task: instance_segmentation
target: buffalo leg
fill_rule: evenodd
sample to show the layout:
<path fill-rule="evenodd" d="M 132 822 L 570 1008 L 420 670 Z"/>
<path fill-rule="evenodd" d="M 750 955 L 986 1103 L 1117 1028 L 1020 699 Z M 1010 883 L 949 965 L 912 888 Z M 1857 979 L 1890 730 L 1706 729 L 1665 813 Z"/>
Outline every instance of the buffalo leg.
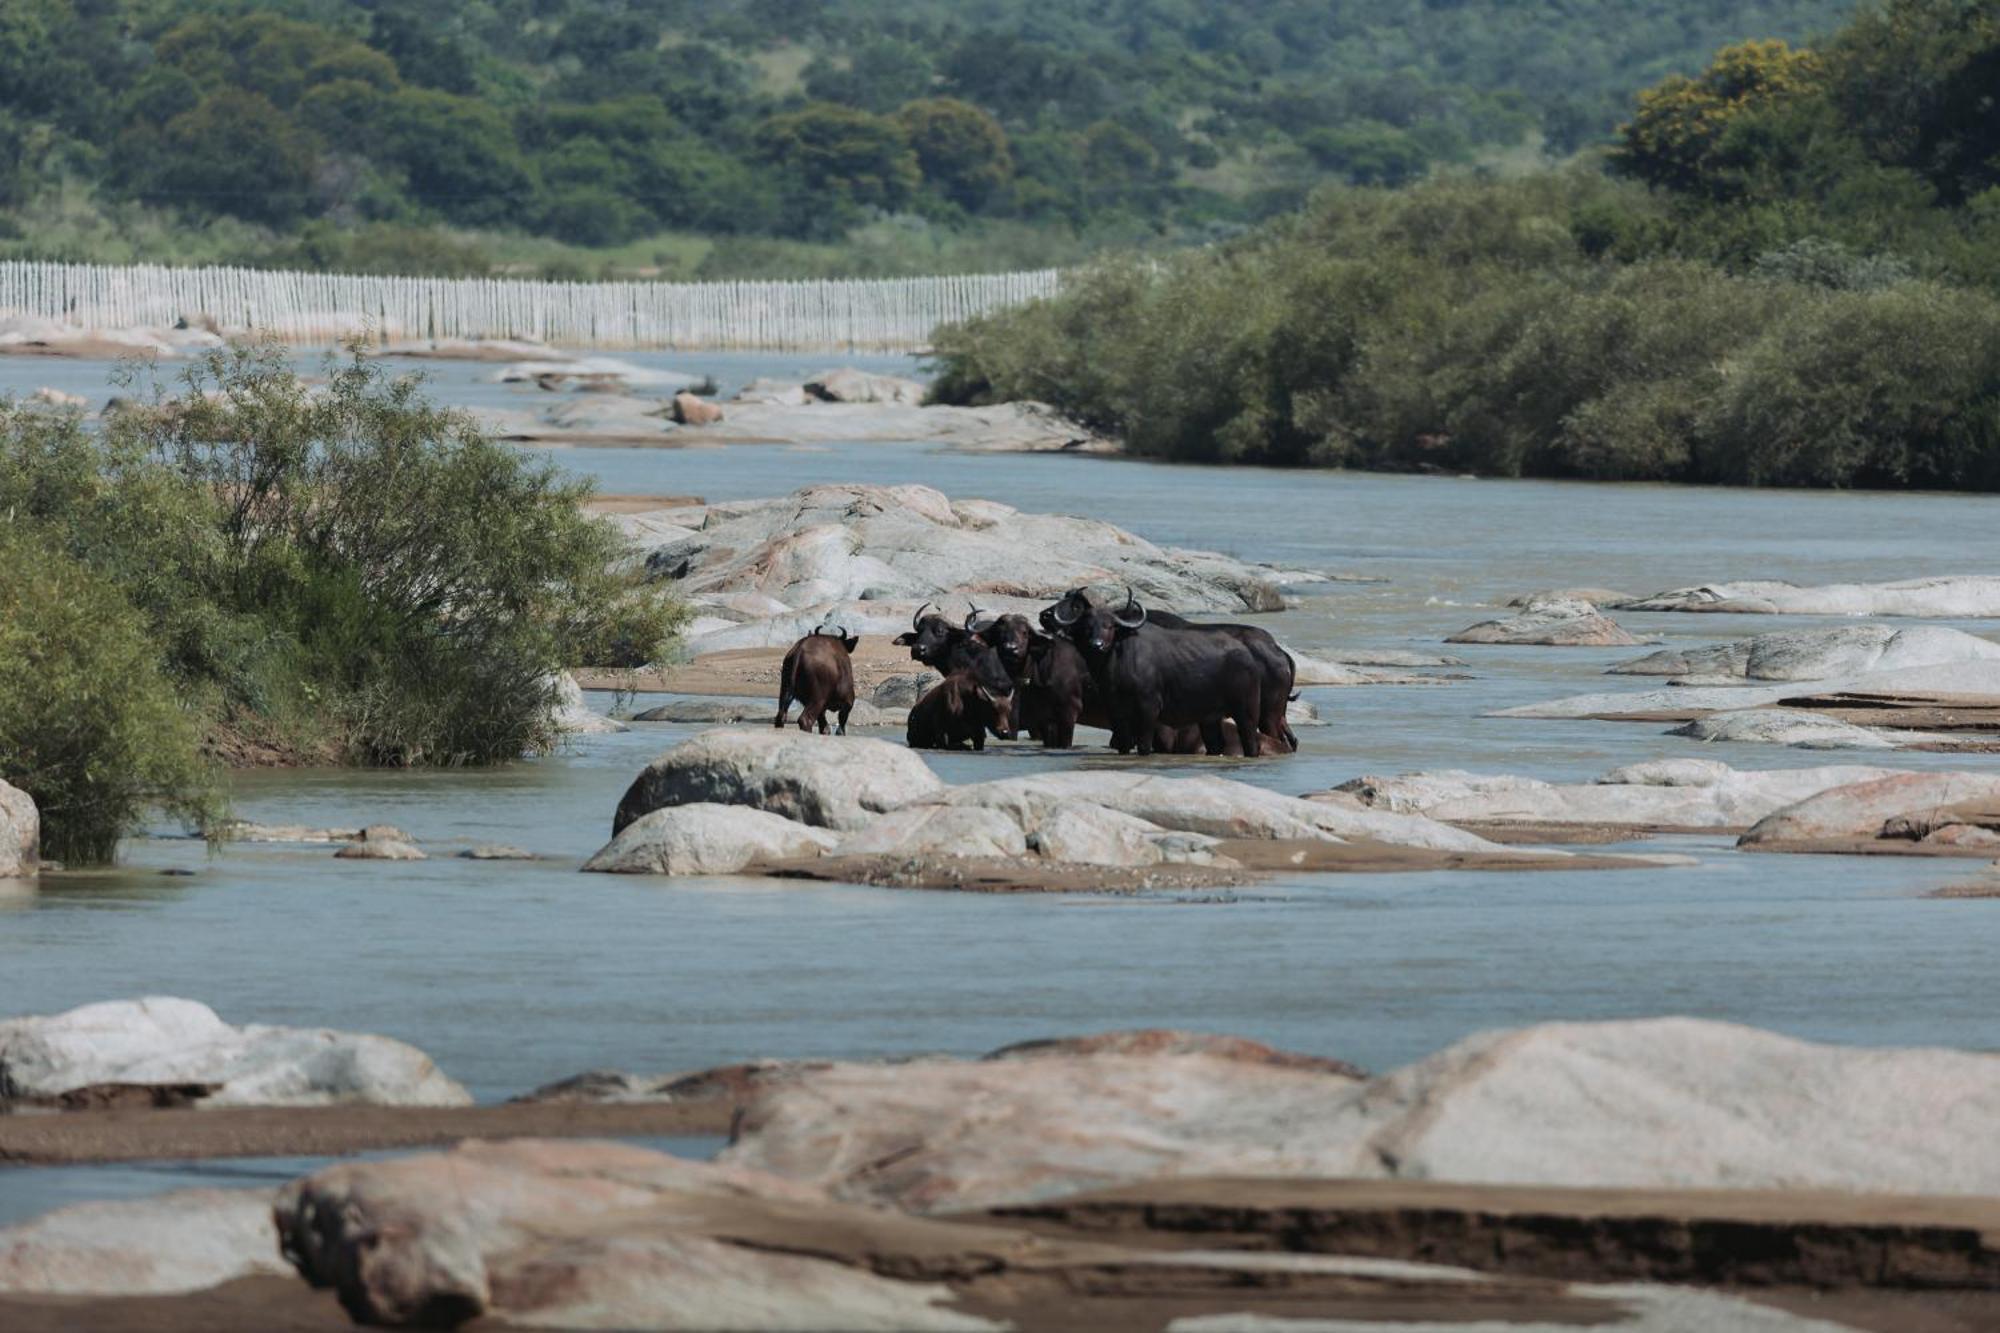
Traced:
<path fill-rule="evenodd" d="M 838 715 L 838 727 L 837 734 L 844 736 L 847 732 L 849 719 L 853 706 L 851 702 L 841 708 Z"/>
<path fill-rule="evenodd" d="M 1257 710 L 1252 708 L 1237 711 L 1234 718 L 1244 756 L 1253 758 L 1260 756 L 1262 736 L 1258 728 Z"/>
<path fill-rule="evenodd" d="M 793 698 L 793 680 L 789 662 L 781 674 L 781 684 L 774 727 L 782 729 L 785 725 Z"/>
<path fill-rule="evenodd" d="M 1220 756 L 1228 754 L 1222 722 L 1219 718 L 1202 721 L 1199 728 L 1203 747 L 1209 756 Z"/>

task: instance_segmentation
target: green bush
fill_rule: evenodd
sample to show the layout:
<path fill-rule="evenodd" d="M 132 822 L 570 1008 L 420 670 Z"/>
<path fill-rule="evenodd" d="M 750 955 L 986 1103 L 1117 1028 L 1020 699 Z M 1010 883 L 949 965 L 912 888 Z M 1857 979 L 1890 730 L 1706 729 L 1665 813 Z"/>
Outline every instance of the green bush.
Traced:
<path fill-rule="evenodd" d="M 109 862 L 121 837 L 136 827 L 150 807 L 160 806 L 196 825 L 206 825 L 219 808 L 209 766 L 200 752 L 201 727 L 161 668 L 159 653 L 146 624 L 109 576 L 83 566 L 15 521 L 0 526 L 0 658 L 8 667 L 0 676 L 0 777 L 27 791 L 40 809 L 44 855 L 76 866 Z"/>

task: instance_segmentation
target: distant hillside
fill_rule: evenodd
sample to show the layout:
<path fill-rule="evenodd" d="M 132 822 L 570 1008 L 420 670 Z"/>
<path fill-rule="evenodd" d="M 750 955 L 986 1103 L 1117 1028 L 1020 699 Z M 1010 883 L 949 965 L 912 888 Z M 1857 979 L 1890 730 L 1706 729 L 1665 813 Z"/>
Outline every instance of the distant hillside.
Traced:
<path fill-rule="evenodd" d="M 1400 185 L 1443 165 L 1542 153 L 1562 157 L 1611 135 L 1637 90 L 1672 72 L 1697 72 L 1716 47 L 1745 37 L 1805 37 L 1840 24 L 1850 0 L 1433 0 L 1392 6 L 1361 0 L 490 0 L 464 6 L 401 0 L 12 0 L 0 8 L 0 253 L 46 257 L 215 257 L 376 269 L 484 271 L 511 250 L 546 266 L 549 250 L 442 232 L 541 238 L 610 253 L 665 234 L 711 241 L 645 244 L 615 256 L 624 266 L 692 272 L 718 263 L 798 262 L 778 241 L 832 243 L 873 224 L 882 263 L 897 250 L 928 266 L 976 259 L 940 249 L 955 232 L 984 236 L 990 263 L 1061 257 L 1062 246 L 1222 236 L 1294 203 L 1325 179 Z"/>

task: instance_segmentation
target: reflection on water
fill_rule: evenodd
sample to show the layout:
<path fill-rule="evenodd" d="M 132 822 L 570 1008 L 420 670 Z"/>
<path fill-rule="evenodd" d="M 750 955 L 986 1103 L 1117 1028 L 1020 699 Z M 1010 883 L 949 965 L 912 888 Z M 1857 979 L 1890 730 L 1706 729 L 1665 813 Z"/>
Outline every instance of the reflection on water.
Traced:
<path fill-rule="evenodd" d="M 329 848 L 237 846 L 212 857 L 194 840 L 142 840 L 115 875 L 55 879 L 32 899 L 0 900 L 0 1013 L 45 1012 L 105 997 L 162 992 L 204 999 L 235 1021 L 334 1025 L 412 1040 L 486 1099 L 597 1066 L 661 1072 L 762 1056 L 974 1052 L 1033 1036 L 1147 1024 L 1235 1032 L 1384 1068 L 1430 1052 L 1476 1029 L 1553 1019 L 1694 1012 L 1838 1041 L 1995 1046 L 1987 903 L 1920 901 L 1923 891 L 1965 875 L 1966 863 L 1736 855 L 1723 840 L 1694 841 L 1698 868 L 1610 873 L 1327 877 L 1186 898 L 979 897 L 725 879 L 673 881 L 577 875 L 575 865 L 605 840 L 616 799 L 645 760 L 696 729 L 662 724 L 580 743 L 573 752 L 488 773 L 239 773 L 233 781 L 239 815 L 259 822 L 406 827 L 433 855 L 423 863 L 335 862 Z M 953 494 L 1105 517 L 1157 540 L 1388 580 L 1326 586 L 1268 623 L 1296 646 L 1427 649 L 1513 593 L 1566 584 L 1649 590 L 1718 578 L 1868 579 L 2000 570 L 2000 526 L 1989 498 L 1704 490 L 1185 468 L 1073 458 L 939 455 L 912 444 L 820 450 L 556 451 L 612 489 L 746 497 L 820 481 L 927 482 Z M 1629 651 L 1463 647 L 1469 678 L 1435 686 L 1307 691 L 1333 725 L 1302 731 L 1306 751 L 1285 760 L 1204 768 L 1295 793 L 1365 774 L 1447 766 L 1580 779 L 1643 757 L 1700 754 L 1747 767 L 1847 762 L 1854 757 L 1742 746 L 1702 749 L 1648 725 L 1507 721 L 1481 715 L 1511 704 L 1618 685 L 1600 674 Z M 1740 616 L 1626 616 L 1634 631 L 1688 644 L 1811 622 Z M 953 783 L 1097 760 L 1000 746 L 931 760 Z M 679 363 L 736 375 L 797 373 L 829 359 L 698 357 Z M 534 863 L 464 862 L 450 853 L 480 840 L 521 844 L 550 858 Z M 55 382 L 76 363 L 0 364 L 14 385 Z M 1897 755 L 1898 767 L 1989 766 L 1991 757 Z M 491 367 L 436 367 L 440 380 L 468 387 Z"/>

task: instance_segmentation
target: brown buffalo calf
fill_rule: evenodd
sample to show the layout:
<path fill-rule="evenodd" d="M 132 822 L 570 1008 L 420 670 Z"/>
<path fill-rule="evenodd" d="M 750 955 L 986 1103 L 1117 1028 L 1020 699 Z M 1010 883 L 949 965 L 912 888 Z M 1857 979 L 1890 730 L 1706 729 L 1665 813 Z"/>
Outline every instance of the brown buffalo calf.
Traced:
<path fill-rule="evenodd" d="M 910 709 L 906 741 L 911 748 L 942 749 L 963 749 L 968 742 L 974 750 L 983 750 L 988 729 L 1005 739 L 1013 736 L 1011 697 L 993 695 L 970 669 L 950 673 Z"/>
<path fill-rule="evenodd" d="M 798 640 L 787 653 L 782 664 L 779 700 L 774 726 L 782 729 L 794 697 L 802 705 L 797 725 L 802 731 L 828 733 L 826 714 L 831 708 L 838 714 L 838 733 L 844 735 L 856 697 L 851 658 L 859 636 L 848 636 L 842 626 L 835 633 L 818 630 Z"/>

